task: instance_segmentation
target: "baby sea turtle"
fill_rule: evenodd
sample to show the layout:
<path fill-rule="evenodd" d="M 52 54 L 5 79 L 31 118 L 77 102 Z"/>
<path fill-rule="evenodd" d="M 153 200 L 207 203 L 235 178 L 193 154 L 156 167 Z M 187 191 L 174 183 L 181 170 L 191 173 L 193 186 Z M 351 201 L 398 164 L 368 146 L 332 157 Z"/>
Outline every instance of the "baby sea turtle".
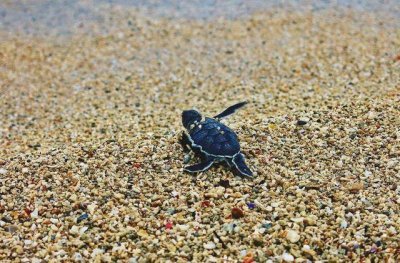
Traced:
<path fill-rule="evenodd" d="M 244 155 L 240 152 L 240 147 L 236 133 L 228 127 L 220 122 L 221 119 L 232 114 L 238 109 L 244 106 L 248 102 L 242 102 L 229 107 L 225 110 L 212 118 L 207 117 L 202 122 L 202 116 L 197 110 L 185 110 L 182 114 L 182 122 L 187 131 L 183 133 L 183 141 L 184 145 L 188 145 L 195 153 L 201 154 L 203 161 L 197 164 L 185 167 L 184 170 L 188 172 L 201 172 L 206 170 L 211 167 L 213 163 L 223 161 L 227 162 L 230 167 L 234 167 L 243 175 L 251 177 L 253 175 L 251 170 L 246 166 Z"/>

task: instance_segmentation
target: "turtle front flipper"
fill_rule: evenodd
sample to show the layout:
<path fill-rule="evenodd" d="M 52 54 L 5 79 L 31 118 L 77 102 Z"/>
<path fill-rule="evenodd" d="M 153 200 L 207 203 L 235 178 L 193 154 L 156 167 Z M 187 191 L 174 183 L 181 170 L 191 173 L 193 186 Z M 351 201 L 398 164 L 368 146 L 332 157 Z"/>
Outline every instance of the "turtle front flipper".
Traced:
<path fill-rule="evenodd" d="M 200 172 L 202 172 L 206 170 L 211 167 L 214 162 L 214 160 L 212 159 L 208 159 L 210 160 L 204 161 L 204 162 L 189 166 L 185 167 L 184 170 L 191 173 Z"/>
<path fill-rule="evenodd" d="M 232 160 L 232 162 L 236 168 L 241 174 L 245 176 L 252 177 L 253 175 L 252 171 L 249 169 L 245 162 L 245 159 L 243 154 L 239 153 L 237 154 L 236 154 Z"/>
<path fill-rule="evenodd" d="M 185 133 L 187 132 L 183 132 L 181 138 L 180 137 L 180 142 L 183 148 L 184 152 L 189 152 L 191 149 L 191 143 L 189 138 L 187 134 Z"/>
<path fill-rule="evenodd" d="M 234 113 L 234 112 L 242 107 L 248 103 L 246 102 L 241 102 L 239 103 L 238 103 L 229 107 L 219 114 L 215 116 L 214 115 L 214 119 L 218 119 L 218 120 L 228 116 Z"/>

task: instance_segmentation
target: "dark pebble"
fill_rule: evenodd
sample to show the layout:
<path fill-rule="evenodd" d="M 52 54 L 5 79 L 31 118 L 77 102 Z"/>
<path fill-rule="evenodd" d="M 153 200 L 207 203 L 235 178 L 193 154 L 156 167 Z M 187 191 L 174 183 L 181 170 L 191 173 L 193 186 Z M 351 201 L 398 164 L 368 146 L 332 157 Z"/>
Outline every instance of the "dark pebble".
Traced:
<path fill-rule="evenodd" d="M 302 126 L 307 124 L 307 121 L 302 120 L 298 120 L 297 123 L 297 125 Z"/>
<path fill-rule="evenodd" d="M 357 136 L 357 134 L 354 133 L 349 136 L 351 140 L 352 138 L 352 140 L 355 139 Z"/>
<path fill-rule="evenodd" d="M 237 207 L 233 208 L 231 212 L 232 218 L 237 219 L 242 218 L 244 216 L 244 212 L 239 208 L 235 208 Z"/>
<path fill-rule="evenodd" d="M 18 229 L 18 227 L 13 225 L 9 225 L 11 226 L 6 226 L 5 229 L 6 232 L 13 233 L 17 231 Z"/>
<path fill-rule="evenodd" d="M 254 209 L 255 208 L 255 204 L 253 203 L 248 203 L 247 205 L 249 209 Z"/>
<path fill-rule="evenodd" d="M 88 219 L 89 215 L 86 213 L 83 214 L 77 218 L 77 223 L 79 223 L 84 220 L 87 219 Z"/>

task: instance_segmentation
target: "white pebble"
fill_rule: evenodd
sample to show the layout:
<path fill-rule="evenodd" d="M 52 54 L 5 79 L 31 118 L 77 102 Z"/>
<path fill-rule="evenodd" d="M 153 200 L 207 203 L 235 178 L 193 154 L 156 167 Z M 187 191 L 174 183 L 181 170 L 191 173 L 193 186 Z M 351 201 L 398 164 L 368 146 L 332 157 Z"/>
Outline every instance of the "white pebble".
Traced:
<path fill-rule="evenodd" d="M 66 251 L 61 249 L 61 250 L 54 252 L 54 255 L 59 256 L 63 256 L 67 254 Z"/>
<path fill-rule="evenodd" d="M 79 232 L 79 227 L 75 225 L 73 226 L 72 226 L 69 232 L 72 234 L 78 234 Z"/>
<path fill-rule="evenodd" d="M 298 240 L 299 242 L 300 236 L 296 231 L 292 230 L 288 230 L 286 238 L 292 243 L 296 243 Z"/>
<path fill-rule="evenodd" d="M 35 210 L 30 214 L 32 218 L 38 218 L 38 210 L 36 207 Z"/>
<path fill-rule="evenodd" d="M 369 112 L 367 117 L 369 118 L 367 119 L 374 119 L 376 116 L 375 112 L 371 111 L 372 112 Z"/>
<path fill-rule="evenodd" d="M 140 193 L 142 191 L 140 189 L 136 187 L 132 187 L 132 191 L 136 193 Z"/>
<path fill-rule="evenodd" d="M 210 250 L 215 248 L 216 246 L 214 242 L 209 242 L 205 244 L 204 243 L 204 248 L 207 249 L 209 249 Z"/>
<path fill-rule="evenodd" d="M 96 256 L 104 253 L 104 250 L 96 248 L 95 248 L 92 253 L 91 256 L 92 258 L 96 257 Z"/>
<path fill-rule="evenodd" d="M 189 229 L 189 225 L 177 225 L 177 228 L 181 230 L 182 231 L 187 231 Z"/>
<path fill-rule="evenodd" d="M 95 211 L 96 207 L 96 204 L 91 204 L 87 206 L 88 209 L 91 214 Z"/>
<path fill-rule="evenodd" d="M 24 244 L 27 246 L 31 245 L 33 242 L 32 240 L 24 240 Z"/>
<path fill-rule="evenodd" d="M 274 202 L 270 204 L 272 205 L 271 206 L 275 208 L 279 206 L 280 204 L 280 202 Z"/>
<path fill-rule="evenodd" d="M 284 253 L 282 256 L 282 260 L 286 262 L 293 262 L 294 260 L 294 256 L 288 253 Z"/>
<path fill-rule="evenodd" d="M 258 228 L 256 231 L 261 234 L 264 234 L 266 230 L 265 228 Z"/>
<path fill-rule="evenodd" d="M 207 260 L 207 262 L 217 263 L 218 261 L 218 259 L 212 256 L 210 256 Z"/>
<path fill-rule="evenodd" d="M 116 207 L 114 207 L 110 213 L 111 215 L 115 216 L 119 214 L 119 209 Z"/>
<path fill-rule="evenodd" d="M 365 174 L 364 172 L 365 177 L 370 177 L 372 174 L 373 173 L 367 170 L 365 170 Z"/>
<path fill-rule="evenodd" d="M 396 166 L 397 162 L 397 161 L 393 159 L 394 160 L 389 160 L 387 164 L 388 169 L 389 168 L 392 168 Z"/>
<path fill-rule="evenodd" d="M 86 231 L 88 228 L 89 227 L 86 226 L 82 227 L 79 231 L 79 232 L 81 235 L 86 232 Z"/>
<path fill-rule="evenodd" d="M 292 221 L 296 223 L 300 223 L 304 221 L 304 218 L 303 217 L 299 217 L 297 218 L 291 218 L 291 222 Z"/>
<path fill-rule="evenodd" d="M 82 255 L 79 253 L 75 253 L 74 256 L 74 260 L 77 261 L 82 261 L 83 259 Z"/>
<path fill-rule="evenodd" d="M 7 172 L 7 170 L 3 168 L 0 168 L 0 174 L 5 175 Z"/>
<path fill-rule="evenodd" d="M 396 229 L 392 226 L 388 229 L 388 232 L 392 235 L 396 235 L 397 233 Z"/>

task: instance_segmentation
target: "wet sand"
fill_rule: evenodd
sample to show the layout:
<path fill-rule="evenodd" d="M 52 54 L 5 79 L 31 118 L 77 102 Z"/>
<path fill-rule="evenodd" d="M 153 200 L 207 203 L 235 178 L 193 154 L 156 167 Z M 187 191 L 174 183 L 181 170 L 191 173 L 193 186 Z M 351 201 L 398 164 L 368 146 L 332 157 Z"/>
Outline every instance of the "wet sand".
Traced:
<path fill-rule="evenodd" d="M 147 17 L 129 8 L 115 8 L 102 20 L 74 26 L 75 33 L 64 36 L 35 36 L 31 34 L 1 32 L 0 61 L 0 260 L 6 262 L 45 262 L 62 260 L 145 262 L 149 261 L 206 262 L 278 262 L 386 260 L 390 262 L 399 258 L 400 216 L 400 32 L 395 23 L 368 12 L 323 10 L 318 12 L 264 11 L 236 19 L 216 19 L 209 21 Z M 223 122 L 237 132 L 248 164 L 255 173 L 254 180 L 235 176 L 227 166 L 219 165 L 194 176 L 183 172 L 184 153 L 179 141 L 183 129 L 180 117 L 182 110 L 195 107 L 206 116 L 212 116 L 233 104 L 246 99 L 250 104 Z"/>

